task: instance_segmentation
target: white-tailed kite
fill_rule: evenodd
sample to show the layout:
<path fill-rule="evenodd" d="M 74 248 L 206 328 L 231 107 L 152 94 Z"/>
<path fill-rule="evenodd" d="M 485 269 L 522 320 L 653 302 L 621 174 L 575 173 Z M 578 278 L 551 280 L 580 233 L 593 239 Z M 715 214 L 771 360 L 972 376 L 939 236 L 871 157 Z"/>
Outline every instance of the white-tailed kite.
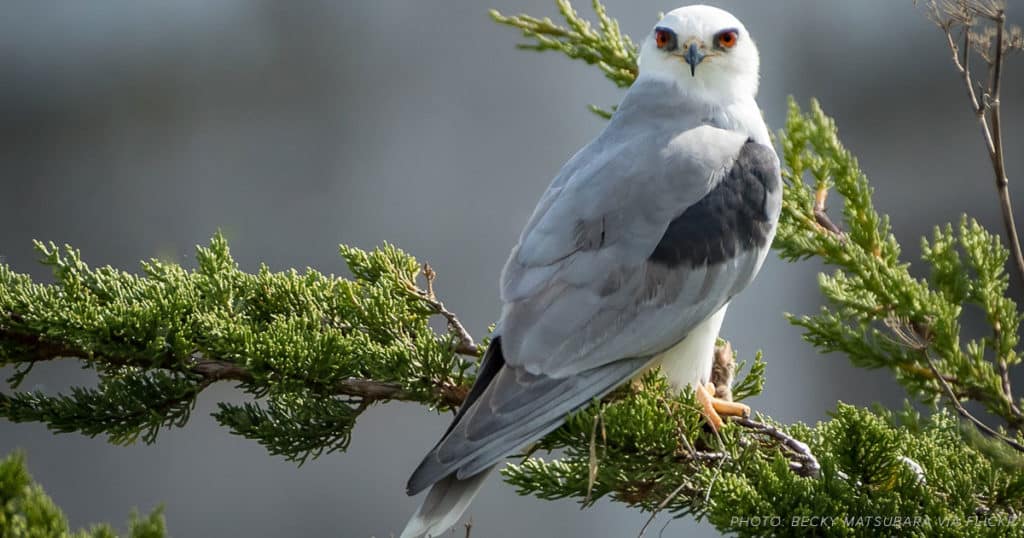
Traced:
<path fill-rule="evenodd" d="M 502 312 L 476 381 L 450 427 L 408 480 L 410 496 L 432 486 L 423 504 L 409 522 L 401 537 L 438 536 L 460 518 L 491 469 L 507 455 L 560 426 L 568 415 L 656 364 L 676 387 L 694 385 L 714 425 L 730 409 L 705 392 L 711 370 L 714 345 L 729 301 L 752 281 L 769 252 L 781 206 L 780 166 L 757 104 L 759 58 L 757 48 L 744 26 L 727 11 L 696 4 L 667 13 L 645 40 L 639 56 L 639 75 L 602 133 L 567 162 L 542 197 L 510 255 L 501 277 Z"/>

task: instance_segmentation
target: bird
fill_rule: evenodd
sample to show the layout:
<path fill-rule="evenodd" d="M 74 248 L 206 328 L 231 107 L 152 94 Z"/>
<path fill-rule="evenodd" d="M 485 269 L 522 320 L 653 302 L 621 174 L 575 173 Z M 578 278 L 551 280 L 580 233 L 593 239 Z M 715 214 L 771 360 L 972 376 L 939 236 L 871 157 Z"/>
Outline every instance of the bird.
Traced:
<path fill-rule="evenodd" d="M 450 426 L 408 479 L 407 494 L 415 495 L 429 487 L 429 493 L 400 536 L 406 538 L 438 536 L 459 520 L 491 470 L 511 453 L 559 427 L 568 415 L 657 366 L 675 389 L 692 385 L 713 428 L 721 424 L 721 415 L 750 413 L 746 406 L 716 399 L 709 383 L 716 340 L 730 300 L 749 285 L 765 261 L 776 230 L 782 195 L 780 164 L 756 99 L 759 82 L 759 51 L 744 25 L 729 12 L 708 5 L 689 5 L 666 13 L 641 43 L 637 77 L 602 132 L 565 163 L 539 201 L 508 258 L 500 277 L 501 312 L 473 385 Z"/>

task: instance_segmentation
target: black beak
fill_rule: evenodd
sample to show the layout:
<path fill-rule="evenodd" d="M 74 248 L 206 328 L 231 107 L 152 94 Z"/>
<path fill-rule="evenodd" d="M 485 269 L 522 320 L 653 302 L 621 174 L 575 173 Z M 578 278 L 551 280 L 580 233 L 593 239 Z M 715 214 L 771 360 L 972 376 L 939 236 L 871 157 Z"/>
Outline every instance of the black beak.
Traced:
<path fill-rule="evenodd" d="M 685 61 L 688 63 L 691 69 L 691 76 L 695 76 L 695 70 L 697 65 L 704 59 L 705 55 L 699 51 L 696 43 L 692 43 L 684 56 Z"/>

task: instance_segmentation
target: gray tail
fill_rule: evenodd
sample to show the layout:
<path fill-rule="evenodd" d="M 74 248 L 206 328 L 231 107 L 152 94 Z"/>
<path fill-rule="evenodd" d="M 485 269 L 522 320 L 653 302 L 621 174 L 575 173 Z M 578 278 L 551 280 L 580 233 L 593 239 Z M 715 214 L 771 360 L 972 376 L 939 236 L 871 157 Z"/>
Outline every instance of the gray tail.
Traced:
<path fill-rule="evenodd" d="M 459 520 L 483 484 L 492 467 L 473 476 L 460 480 L 454 472 L 433 485 L 424 501 L 407 524 L 400 538 L 425 538 L 438 537 Z"/>

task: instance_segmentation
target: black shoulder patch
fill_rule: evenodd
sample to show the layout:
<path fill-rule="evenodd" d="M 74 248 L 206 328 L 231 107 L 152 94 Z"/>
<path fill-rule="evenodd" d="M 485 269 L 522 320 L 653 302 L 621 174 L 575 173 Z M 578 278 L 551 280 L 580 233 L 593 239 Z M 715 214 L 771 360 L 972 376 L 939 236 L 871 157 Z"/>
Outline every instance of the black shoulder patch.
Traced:
<path fill-rule="evenodd" d="M 505 361 L 501 346 L 501 336 L 495 336 L 486 351 L 476 379 L 471 389 L 442 438 L 446 437 L 460 420 L 466 411 L 479 397 L 496 375 L 505 365 Z"/>
<path fill-rule="evenodd" d="M 685 264 L 691 267 L 700 265 L 721 263 L 746 250 L 765 247 L 772 227 L 767 210 L 768 197 L 776 194 L 780 187 L 780 171 L 772 149 L 748 139 L 741 149 L 732 167 L 720 183 L 701 200 L 686 209 L 684 213 L 672 221 L 652 254 L 647 258 L 651 262 L 673 267 Z"/>

